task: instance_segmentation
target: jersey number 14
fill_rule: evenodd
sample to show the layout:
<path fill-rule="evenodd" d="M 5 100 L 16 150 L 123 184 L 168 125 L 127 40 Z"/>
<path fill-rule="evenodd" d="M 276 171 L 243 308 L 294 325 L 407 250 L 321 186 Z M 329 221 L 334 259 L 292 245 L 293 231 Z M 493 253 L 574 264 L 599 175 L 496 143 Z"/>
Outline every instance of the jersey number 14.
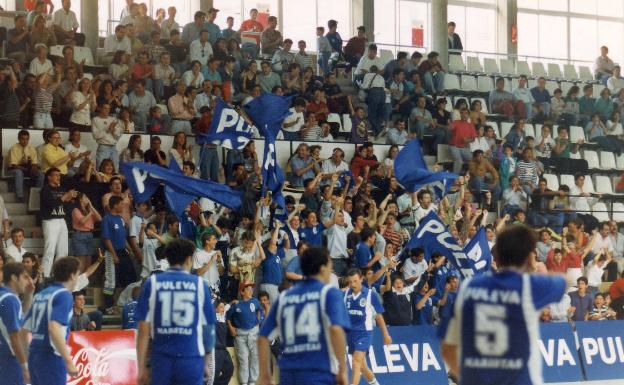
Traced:
<path fill-rule="evenodd" d="M 303 308 L 296 318 L 296 305 L 287 306 L 283 309 L 285 340 L 285 345 L 294 345 L 296 337 L 305 336 L 308 343 L 315 343 L 319 342 L 321 327 L 319 321 L 317 303 L 307 303 Z"/>

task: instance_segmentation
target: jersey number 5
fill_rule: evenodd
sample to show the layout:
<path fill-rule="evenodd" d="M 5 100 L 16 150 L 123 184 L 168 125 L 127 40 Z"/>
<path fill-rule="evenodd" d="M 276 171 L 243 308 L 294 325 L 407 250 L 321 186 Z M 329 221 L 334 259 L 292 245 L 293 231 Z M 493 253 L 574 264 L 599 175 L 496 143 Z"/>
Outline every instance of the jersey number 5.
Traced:
<path fill-rule="evenodd" d="M 194 304 L 195 298 L 195 292 L 182 291 L 180 292 L 159 292 L 158 298 L 161 305 L 161 326 L 166 327 L 176 326 L 181 327 L 188 327 L 193 323 L 195 310 Z"/>
<path fill-rule="evenodd" d="M 475 318 L 475 346 L 478 352 L 485 356 L 502 356 L 509 350 L 509 331 L 506 323 L 507 315 L 507 311 L 505 307 L 500 305 L 482 304 L 475 304 L 474 308 Z"/>
<path fill-rule="evenodd" d="M 307 336 L 307 343 L 315 343 L 319 342 L 320 334 L 320 326 L 316 303 L 308 303 L 303 308 L 295 321 L 295 315 L 296 305 L 286 306 L 283 310 L 283 314 L 285 326 L 285 344 L 290 345 L 295 344 L 295 340 L 297 336 Z"/>

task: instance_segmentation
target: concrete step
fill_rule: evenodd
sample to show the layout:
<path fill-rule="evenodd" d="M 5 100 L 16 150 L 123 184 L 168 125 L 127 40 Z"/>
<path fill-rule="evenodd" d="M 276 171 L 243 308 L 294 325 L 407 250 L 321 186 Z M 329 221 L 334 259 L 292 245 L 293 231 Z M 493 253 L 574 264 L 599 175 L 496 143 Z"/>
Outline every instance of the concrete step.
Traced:
<path fill-rule="evenodd" d="M 27 238 L 40 240 L 43 245 L 43 237 L 42 228 L 38 226 L 25 226 L 27 227 L 22 227 L 24 231 Z M 14 227 L 18 227 L 20 226 L 13 225 L 13 229 Z"/>
<path fill-rule="evenodd" d="M 5 207 L 9 215 L 9 217 L 11 217 L 15 215 L 27 215 L 28 213 L 27 203 L 7 203 L 5 200 Z"/>
<path fill-rule="evenodd" d="M 10 219 L 13 227 L 19 227 L 23 228 L 36 227 L 37 225 L 36 220 L 36 216 L 34 215 L 12 215 L 14 216 L 10 216 Z M 26 235 L 29 236 L 28 232 Z"/>
<path fill-rule="evenodd" d="M 0 195 L 6 204 L 11 203 L 15 203 L 17 202 L 17 198 L 14 192 L 2 192 Z"/>
<path fill-rule="evenodd" d="M 8 193 L 9 191 L 8 181 L 4 180 L 3 180 L 1 181 L 0 182 L 0 193 Z"/>

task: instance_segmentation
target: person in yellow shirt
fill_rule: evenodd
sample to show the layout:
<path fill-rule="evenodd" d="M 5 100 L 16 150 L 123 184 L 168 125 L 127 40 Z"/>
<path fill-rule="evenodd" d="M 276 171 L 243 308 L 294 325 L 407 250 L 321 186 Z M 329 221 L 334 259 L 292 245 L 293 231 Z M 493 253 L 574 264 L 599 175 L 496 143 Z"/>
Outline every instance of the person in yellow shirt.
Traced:
<path fill-rule="evenodd" d="M 43 172 L 47 172 L 47 170 L 54 167 L 59 169 L 61 175 L 66 175 L 68 171 L 68 166 L 72 165 L 76 158 L 76 154 L 72 152 L 68 153 L 60 146 L 61 138 L 60 133 L 56 130 L 52 130 L 48 135 L 49 143 L 44 145 L 42 153 L 42 168 Z"/>
<path fill-rule="evenodd" d="M 29 132 L 26 130 L 21 130 L 18 134 L 18 143 L 14 144 L 9 150 L 8 156 L 9 160 L 9 166 L 8 173 L 12 175 L 15 179 L 15 192 L 17 198 L 20 202 L 24 200 L 24 177 L 27 176 L 33 180 L 35 186 L 40 188 L 43 186 L 44 176 L 43 172 L 39 169 L 39 161 L 37 151 L 29 142 Z"/>

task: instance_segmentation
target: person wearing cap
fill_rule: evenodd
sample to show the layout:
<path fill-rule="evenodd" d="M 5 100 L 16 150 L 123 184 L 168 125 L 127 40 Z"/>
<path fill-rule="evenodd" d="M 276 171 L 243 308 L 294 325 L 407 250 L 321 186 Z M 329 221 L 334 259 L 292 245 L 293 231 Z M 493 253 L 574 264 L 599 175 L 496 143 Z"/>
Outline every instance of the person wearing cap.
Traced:
<path fill-rule="evenodd" d="M 203 30 L 207 30 L 206 25 L 206 14 L 201 11 L 197 11 L 194 15 L 194 21 L 185 25 L 183 29 L 181 38 L 184 43 L 189 44 L 200 37 L 200 32 Z"/>
<path fill-rule="evenodd" d="M 624 80 L 621 76 L 621 68 L 619 65 L 615 65 L 613 69 L 613 73 L 611 77 L 608 78 L 607 83 L 607 87 L 612 95 L 617 95 L 622 88 L 624 88 Z"/>
<path fill-rule="evenodd" d="M 255 287 L 255 283 L 241 283 L 240 288 L 241 299 L 236 303 L 232 304 L 226 315 L 228 328 L 231 334 L 234 338 L 234 343 L 237 359 L 239 366 L 238 370 L 239 384 L 244 385 L 253 384 L 257 381 L 259 374 L 259 368 L 256 341 L 259 329 L 259 320 L 261 305 L 259 301 L 253 297 L 253 292 Z"/>
<path fill-rule="evenodd" d="M 216 17 L 219 10 L 215 8 L 210 8 L 207 13 L 207 21 L 203 27 L 209 32 L 209 41 L 211 45 L 214 45 L 217 40 L 222 37 L 221 29 L 215 22 Z"/>
<path fill-rule="evenodd" d="M 356 67 L 358 63 L 364 54 L 368 40 L 366 36 L 366 30 L 364 26 L 359 26 L 357 29 L 357 35 L 349 39 L 347 43 L 344 48 L 345 59 L 349 62 L 351 67 Z"/>

